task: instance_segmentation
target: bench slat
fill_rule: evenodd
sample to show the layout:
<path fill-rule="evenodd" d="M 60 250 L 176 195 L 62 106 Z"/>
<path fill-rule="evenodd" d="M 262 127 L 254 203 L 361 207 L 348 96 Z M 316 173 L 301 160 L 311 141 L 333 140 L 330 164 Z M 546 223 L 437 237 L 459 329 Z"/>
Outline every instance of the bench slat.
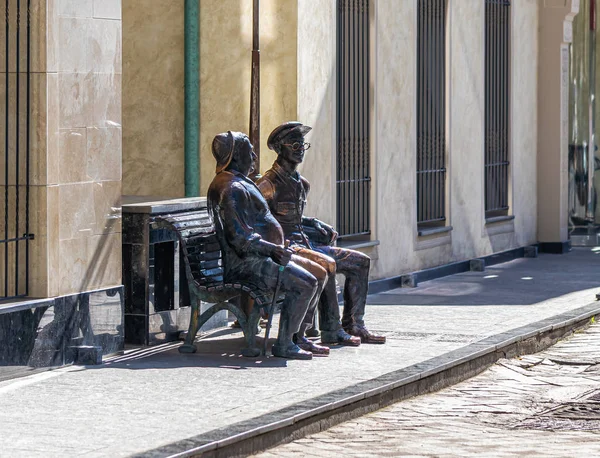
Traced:
<path fill-rule="evenodd" d="M 217 276 L 222 276 L 223 274 L 223 269 L 219 267 L 220 268 L 210 269 L 204 269 L 200 270 L 201 274 L 206 277 Z"/>

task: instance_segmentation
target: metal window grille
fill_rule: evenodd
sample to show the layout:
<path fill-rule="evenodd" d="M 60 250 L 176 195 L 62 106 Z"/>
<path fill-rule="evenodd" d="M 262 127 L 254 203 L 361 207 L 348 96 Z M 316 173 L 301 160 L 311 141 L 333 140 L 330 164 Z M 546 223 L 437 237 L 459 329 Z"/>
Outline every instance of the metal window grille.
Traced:
<path fill-rule="evenodd" d="M 30 62 L 31 38 L 31 0 L 5 0 L 5 21 L 0 27 L 0 36 L 3 35 L 5 48 L 3 54 L 4 71 L 0 78 L 0 130 L 3 135 L 0 142 L 4 150 L 4 161 L 0 160 L 0 189 L 4 196 L 0 200 L 0 214 L 5 216 L 0 221 L 0 300 L 24 296 L 28 295 L 29 273 L 29 241 L 32 237 L 29 232 L 30 142 L 30 84 L 31 66 Z"/>
<path fill-rule="evenodd" d="M 443 226 L 446 220 L 446 34 L 447 0 L 418 0 L 417 40 L 417 211 L 417 223 L 420 228 Z"/>
<path fill-rule="evenodd" d="M 337 29 L 337 163 L 338 167 L 336 180 L 337 192 L 337 227 L 341 239 L 355 239 L 368 238 L 370 234 L 370 153 L 369 149 L 370 137 L 370 99 L 369 94 L 370 72 L 370 51 L 369 0 L 338 0 Z"/>
<path fill-rule="evenodd" d="M 507 215 L 509 208 L 508 198 L 509 186 L 509 135 L 510 127 L 509 123 L 510 69 L 510 32 L 511 2 L 507 0 L 485 0 L 485 210 L 487 218 Z"/>

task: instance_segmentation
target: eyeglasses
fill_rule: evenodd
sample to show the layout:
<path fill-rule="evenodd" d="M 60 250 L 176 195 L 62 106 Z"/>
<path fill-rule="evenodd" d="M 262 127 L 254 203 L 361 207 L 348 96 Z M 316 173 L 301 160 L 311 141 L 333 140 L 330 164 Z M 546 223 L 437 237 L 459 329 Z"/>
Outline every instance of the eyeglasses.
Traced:
<path fill-rule="evenodd" d="M 303 149 L 304 151 L 308 150 L 311 146 L 311 144 L 306 142 L 301 142 L 303 143 L 297 142 L 292 143 L 294 144 L 282 144 L 282 146 L 286 146 L 291 147 L 292 150 L 296 151 L 300 149 Z"/>

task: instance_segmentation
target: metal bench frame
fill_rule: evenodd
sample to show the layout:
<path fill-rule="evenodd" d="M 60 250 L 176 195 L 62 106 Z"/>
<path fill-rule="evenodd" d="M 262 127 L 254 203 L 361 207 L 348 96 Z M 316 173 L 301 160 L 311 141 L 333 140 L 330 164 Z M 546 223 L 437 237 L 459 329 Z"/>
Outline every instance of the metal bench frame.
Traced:
<path fill-rule="evenodd" d="M 221 250 L 213 222 L 206 210 L 191 212 L 158 216 L 154 222 L 155 226 L 171 230 L 176 233 L 182 249 L 186 275 L 188 281 L 192 311 L 188 331 L 183 345 L 179 347 L 179 353 L 195 353 L 197 350 L 194 343 L 198 331 L 213 315 L 222 310 L 228 310 L 235 315 L 244 334 L 246 345 L 241 351 L 243 356 L 256 357 L 262 353 L 256 345 L 256 334 L 262 308 L 270 305 L 272 298 L 272 292 L 265 292 L 253 285 L 243 282 L 223 283 L 223 263 Z M 239 304 L 229 301 L 245 293 L 255 304 L 248 316 Z M 200 315 L 202 301 L 213 304 Z"/>

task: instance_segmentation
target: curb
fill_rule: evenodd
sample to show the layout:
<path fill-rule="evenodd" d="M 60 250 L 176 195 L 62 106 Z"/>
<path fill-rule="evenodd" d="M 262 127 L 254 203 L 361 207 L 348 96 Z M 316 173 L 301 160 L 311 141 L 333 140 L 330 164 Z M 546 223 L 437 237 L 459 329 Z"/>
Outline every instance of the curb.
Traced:
<path fill-rule="evenodd" d="M 361 416 L 402 400 L 441 389 L 467 379 L 483 371 L 500 359 L 539 352 L 576 330 L 587 326 L 592 318 L 600 316 L 600 303 L 594 302 L 585 306 L 537 322 L 486 338 L 482 340 L 431 359 L 340 390 L 336 391 L 245 421 L 138 454 L 133 457 L 155 458 L 162 457 L 177 458 L 198 456 L 215 457 L 247 456 L 327 429 L 339 423 Z"/>

